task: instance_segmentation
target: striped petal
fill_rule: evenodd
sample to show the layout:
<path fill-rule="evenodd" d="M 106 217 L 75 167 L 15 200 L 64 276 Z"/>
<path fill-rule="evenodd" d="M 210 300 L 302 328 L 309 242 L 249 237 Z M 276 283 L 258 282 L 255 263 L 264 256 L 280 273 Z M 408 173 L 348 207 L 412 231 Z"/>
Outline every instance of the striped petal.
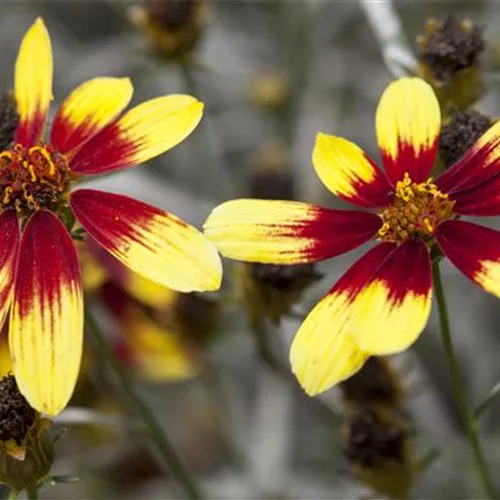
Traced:
<path fill-rule="evenodd" d="M 25 145 L 34 145 L 42 136 L 52 95 L 52 84 L 53 72 L 52 49 L 49 35 L 42 19 L 38 18 L 25 35 L 21 44 L 15 67 L 15 81 L 14 90 L 17 107 L 20 118 L 15 140 Z"/>
<path fill-rule="evenodd" d="M 184 140 L 196 127 L 202 118 L 203 104 L 193 97 L 186 95 L 171 95 L 150 100 L 137 106 L 126 113 L 118 120 L 107 127 L 83 147 L 71 161 L 71 169 L 77 173 L 86 174 L 100 174 L 120 170 L 144 162 L 161 154 L 172 148 Z"/>
<path fill-rule="evenodd" d="M 14 298 L 10 318 L 9 343 L 13 359 L 14 371 L 20 390 L 34 409 L 55 416 L 66 406 L 73 392 L 80 369 L 83 337 L 83 307 L 82 286 L 77 253 L 70 236 L 64 226 L 55 215 L 48 211 L 42 210 L 32 216 L 25 228 L 21 240 L 14 292 Z"/>
<path fill-rule="evenodd" d="M 391 243 L 382 243 L 370 250 L 346 272 L 329 292 L 315 307 L 302 324 L 291 346 L 290 355 L 291 366 L 300 384 L 309 395 L 315 395 L 348 378 L 360 369 L 369 356 L 359 348 L 353 337 L 352 324 L 352 303 L 362 287 L 384 260 L 394 251 L 395 245 Z"/>
<path fill-rule="evenodd" d="M 0 330 L 4 323 L 11 304 L 15 270 L 15 266 L 17 261 L 20 237 L 20 231 L 16 210 L 9 210 L 0 215 Z"/>
<path fill-rule="evenodd" d="M 443 192 L 454 193 L 469 190 L 485 182 L 489 181 L 500 174 L 500 120 L 487 131 L 486 131 L 457 163 L 445 171 L 435 182 Z"/>
<path fill-rule="evenodd" d="M 385 175 L 381 172 L 373 161 L 355 144 L 342 138 L 320 133 L 317 137 L 312 156 L 312 160 L 316 171 L 325 186 L 336 195 L 350 202 L 363 207 L 384 207 L 390 202 L 389 194 L 392 188 L 389 184 Z"/>
<path fill-rule="evenodd" d="M 80 85 L 66 98 L 58 110 L 53 122 L 51 132 L 51 142 L 59 152 L 71 156 L 77 148 L 81 147 L 96 135 L 119 115 L 129 103 L 133 93 L 133 88 L 129 78 L 96 78 Z"/>
<path fill-rule="evenodd" d="M 496 216 L 500 215 L 500 175 L 497 175 L 496 177 L 468 190 L 452 193 L 449 197 L 455 201 L 453 208 L 454 213 L 463 215 L 480 216 Z"/>
<path fill-rule="evenodd" d="M 442 223 L 438 228 L 436 235 L 437 243 L 447 258 L 466 276 L 488 292 L 500 297 L 500 232 L 473 223 L 457 220 L 450 220 Z"/>
<path fill-rule="evenodd" d="M 70 201 L 74 214 L 87 233 L 116 258 L 132 270 L 157 283 L 183 292 L 196 291 L 215 290 L 220 287 L 222 275 L 222 266 L 215 246 L 210 242 L 196 229 L 173 215 L 129 197 L 88 189 L 82 189 L 73 193 Z"/>
<path fill-rule="evenodd" d="M 100 266 L 103 273 L 114 283 L 118 285 L 122 288 L 132 297 L 142 303 L 155 308 L 164 308 L 170 305 L 178 296 L 178 292 L 145 278 L 131 270 L 114 257 L 96 242 L 91 237 L 86 240 L 86 250 L 94 260 L 95 264 Z M 84 272 L 84 280 L 85 278 L 85 266 L 83 266 Z"/>
<path fill-rule="evenodd" d="M 432 284 L 430 255 L 426 246 L 421 240 L 409 240 L 398 247 L 372 276 L 356 298 L 352 313 L 353 317 L 352 327 L 355 340 L 361 349 L 371 354 L 380 355 L 396 353 L 404 350 L 414 343 L 426 325 L 431 307 Z"/>
<path fill-rule="evenodd" d="M 245 261 L 281 264 L 295 264 L 311 262 L 327 259 L 354 249 L 372 238 L 381 226 L 381 220 L 377 215 L 362 211 L 332 210 L 319 206 L 298 202 L 288 201 L 240 199 L 227 202 L 220 205 L 213 210 L 204 225 L 205 234 L 213 241 L 224 256 Z"/>
<path fill-rule="evenodd" d="M 414 182 L 424 182 L 428 178 L 434 163 L 436 155 L 441 123 L 440 108 L 436 97 L 431 87 L 424 81 L 418 78 L 402 78 L 390 84 L 383 94 L 379 103 L 376 115 L 376 129 L 378 142 L 386 172 L 393 185 L 402 179 L 407 171 Z"/>

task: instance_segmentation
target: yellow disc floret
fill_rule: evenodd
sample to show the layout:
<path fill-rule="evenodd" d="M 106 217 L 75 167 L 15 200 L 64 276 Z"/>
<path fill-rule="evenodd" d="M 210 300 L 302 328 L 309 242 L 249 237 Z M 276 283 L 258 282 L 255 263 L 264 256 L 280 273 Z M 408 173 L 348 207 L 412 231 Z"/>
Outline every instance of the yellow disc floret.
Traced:
<path fill-rule="evenodd" d="M 0 153 L 0 211 L 14 208 L 22 215 L 27 215 L 32 212 L 44 208 L 55 210 L 60 209 L 65 203 L 69 189 L 69 182 L 70 178 L 68 164 L 66 157 L 54 150 L 52 146 L 43 144 L 27 147 L 16 143 L 13 147 Z"/>
<path fill-rule="evenodd" d="M 402 242 L 412 237 L 418 236 L 426 240 L 432 239 L 436 228 L 441 221 L 454 217 L 453 208 L 454 202 L 450 200 L 447 194 L 442 193 L 430 178 L 424 183 L 413 183 L 408 173 L 405 173 L 403 180 L 398 182 L 395 190 L 393 203 L 384 209 L 380 214 L 383 220 L 383 224 L 378 233 L 380 240 Z"/>

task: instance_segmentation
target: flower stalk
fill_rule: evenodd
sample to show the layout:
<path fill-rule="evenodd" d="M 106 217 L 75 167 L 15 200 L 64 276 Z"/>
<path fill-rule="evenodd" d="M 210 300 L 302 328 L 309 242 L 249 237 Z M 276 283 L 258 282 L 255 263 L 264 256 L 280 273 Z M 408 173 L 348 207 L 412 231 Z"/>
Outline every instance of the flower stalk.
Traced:
<path fill-rule="evenodd" d="M 167 466 L 182 486 L 189 499 L 194 500 L 200 500 L 203 498 L 195 479 L 183 465 L 175 449 L 161 428 L 157 420 L 151 410 L 140 397 L 136 392 L 134 381 L 120 363 L 112 351 L 100 329 L 97 322 L 89 308 L 87 308 L 85 315 L 86 325 L 95 342 L 96 347 L 99 353 L 113 371 L 118 381 L 119 387 L 125 396 L 144 423 L 148 431 L 148 436 L 157 448 Z"/>
<path fill-rule="evenodd" d="M 475 464 L 481 480 L 487 498 L 492 499 L 498 498 L 495 491 L 481 446 L 478 431 L 477 422 L 467 401 L 463 379 L 456 356 L 451 336 L 449 317 L 443 287 L 439 265 L 441 259 L 438 258 L 433 261 L 433 278 L 438 309 L 441 336 L 445 353 L 449 367 L 455 399 L 464 424 L 466 428 L 469 445 L 473 455 Z"/>

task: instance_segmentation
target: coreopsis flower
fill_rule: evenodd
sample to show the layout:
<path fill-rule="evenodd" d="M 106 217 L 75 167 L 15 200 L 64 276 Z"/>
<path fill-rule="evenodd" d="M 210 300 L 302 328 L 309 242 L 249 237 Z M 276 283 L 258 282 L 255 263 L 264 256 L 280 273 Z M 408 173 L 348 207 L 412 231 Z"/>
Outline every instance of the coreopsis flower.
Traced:
<path fill-rule="evenodd" d="M 79 189 L 71 194 L 71 185 L 82 177 L 122 170 L 156 156 L 175 146 L 191 133 L 201 119 L 203 105 L 190 95 L 172 95 L 150 100 L 122 114 L 132 96 L 132 85 L 127 78 L 97 78 L 82 84 L 65 99 L 54 117 L 49 138 L 44 139 L 44 129 L 52 94 L 52 56 L 50 39 L 42 19 L 37 19 L 23 38 L 15 68 L 14 94 L 19 120 L 13 143 L 0 153 L 0 261 L 1 265 L 0 320 L 2 324 L 10 309 L 9 339 L 14 371 L 20 390 L 36 410 L 54 415 L 64 408 L 73 391 L 80 367 L 83 335 L 83 306 L 81 278 L 77 255 L 70 232 L 72 216 L 92 238 L 127 266 L 155 281 L 182 291 L 217 289 L 220 283 L 221 268 L 215 247 L 194 228 L 172 215 L 129 197 L 90 189 Z"/>
<path fill-rule="evenodd" d="M 205 234 L 214 241 L 223 255 L 231 258 L 263 263 L 292 264 L 320 261 L 345 253 L 369 241 L 377 243 L 349 269 L 310 313 L 301 326 L 292 344 L 290 355 L 292 368 L 304 389 L 312 396 L 357 373 L 370 355 L 384 355 L 404 351 L 416 341 L 427 322 L 431 306 L 432 284 L 430 251 L 436 247 L 466 276 L 488 292 L 500 297 L 500 232 L 460 219 L 463 215 L 500 215 L 500 124 L 494 124 L 458 162 L 434 180 L 429 176 L 435 160 L 441 123 L 440 109 L 432 88 L 420 78 L 403 78 L 390 84 L 383 94 L 376 113 L 376 131 L 385 173 L 357 146 L 346 139 L 321 133 L 317 137 L 312 157 L 316 173 L 331 192 L 364 210 L 335 210 L 300 202 L 243 199 L 226 202 L 215 208 L 205 223 Z"/>

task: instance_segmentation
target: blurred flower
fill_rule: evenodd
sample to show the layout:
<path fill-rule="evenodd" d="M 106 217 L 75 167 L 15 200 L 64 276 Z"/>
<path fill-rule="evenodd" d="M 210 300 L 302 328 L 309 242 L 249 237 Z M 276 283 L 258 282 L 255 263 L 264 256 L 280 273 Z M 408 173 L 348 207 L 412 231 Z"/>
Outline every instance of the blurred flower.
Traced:
<path fill-rule="evenodd" d="M 427 322 L 431 306 L 432 285 L 430 251 L 436 247 L 465 275 L 488 292 L 500 296 L 500 232 L 458 219 L 463 215 L 500 215 L 500 163 L 499 158 L 500 124 L 494 125 L 477 141 L 463 158 L 434 181 L 429 175 L 435 161 L 441 122 L 439 105 L 430 86 L 419 78 L 404 78 L 389 84 L 379 103 L 376 118 L 376 131 L 385 169 L 385 175 L 359 146 L 342 138 L 319 133 L 313 152 L 313 164 L 320 178 L 330 191 L 359 207 L 375 209 L 375 213 L 362 210 L 333 210 L 307 203 L 246 199 L 229 201 L 215 208 L 204 225 L 206 235 L 214 241 L 223 255 L 234 259 L 283 265 L 312 263 L 343 254 L 371 240 L 379 242 L 348 270 L 306 318 L 293 342 L 290 355 L 292 368 L 306 392 L 314 395 L 351 376 L 361 368 L 370 355 L 384 355 L 403 351 L 416 341 Z"/>
<path fill-rule="evenodd" d="M 141 6 L 137 5 L 130 8 L 129 17 L 132 23 L 142 30 L 159 56 L 169 60 L 185 61 L 189 59 L 201 36 L 203 27 L 208 11 L 208 0 L 145 0 Z"/>
<path fill-rule="evenodd" d="M 252 81 L 250 89 L 250 97 L 253 102 L 260 107 L 267 108 L 272 110 L 281 108 L 287 101 L 289 97 L 289 85 L 286 77 L 284 73 L 276 71 L 272 72 L 266 72 L 259 75 Z"/>
<path fill-rule="evenodd" d="M 0 324 L 4 321 L 11 303 L 9 340 L 14 362 L 14 372 L 21 391 L 36 410 L 55 415 L 65 407 L 73 391 L 80 367 L 83 335 L 83 306 L 81 278 L 77 255 L 71 236 L 81 237 L 81 229 L 74 230 L 75 217 L 84 230 L 121 262 L 154 281 L 184 291 L 218 289 L 221 279 L 221 265 L 215 247 L 195 229 L 173 215 L 128 197 L 89 189 L 70 192 L 70 184 L 84 176 L 118 171 L 148 160 L 172 148 L 189 135 L 201 119 L 203 105 L 192 96 L 174 95 L 153 99 L 121 114 L 130 101 L 133 89 L 129 79 L 97 78 L 84 83 L 69 95 L 56 113 L 52 123 L 49 142 L 43 142 L 43 134 L 52 95 L 52 55 L 50 38 L 42 19 L 37 19 L 23 38 L 16 64 L 14 92 L 19 120 L 12 146 L 0 153 L 0 264 L 2 268 L 0 295 Z"/>
<path fill-rule="evenodd" d="M 41 418 L 39 413 L 34 410 L 20 392 L 13 376 L 9 375 L 2 378 L 0 382 L 0 483 L 5 484 L 18 491 L 35 486 L 48 475 L 54 459 L 54 451 L 53 440 L 47 436 L 46 432 L 52 423 L 48 420 Z"/>
<path fill-rule="evenodd" d="M 408 494 L 415 479 L 415 469 L 410 459 L 411 455 L 411 429 L 407 420 L 402 414 L 396 411 L 384 408 L 360 408 L 351 415 L 344 428 L 345 439 L 346 443 L 344 453 L 352 466 L 358 479 L 379 494 L 395 499 L 408 498 Z"/>
<path fill-rule="evenodd" d="M 198 373 L 202 367 L 204 350 L 213 337 L 219 310 L 218 304 L 200 295 L 189 293 L 180 293 L 157 284 L 134 273 L 101 249 L 89 239 L 79 246 L 80 255 L 84 255 L 82 267 L 84 283 L 90 283 L 87 291 L 95 296 L 115 321 L 118 328 L 118 339 L 114 344 L 115 349 L 122 362 L 148 380 L 155 381 L 170 381 L 192 377 Z M 86 279 L 87 269 L 91 276 L 95 275 L 95 268 L 99 268 L 102 279 L 97 288 L 91 279 Z"/>
<path fill-rule="evenodd" d="M 238 298 L 246 310 L 253 326 L 264 318 L 269 318 L 273 323 L 278 324 L 282 316 L 290 311 L 292 305 L 299 300 L 307 286 L 321 278 L 320 274 L 316 272 L 313 264 L 300 264 L 289 266 L 255 263 L 241 264 L 236 271 L 236 289 Z M 262 148 L 248 182 L 249 187 L 248 192 L 252 198 L 292 200 L 296 196 L 293 176 L 287 168 L 287 151 L 281 143 L 272 142 Z"/>
<path fill-rule="evenodd" d="M 489 117 L 475 110 L 468 110 L 466 111 L 458 111 L 452 114 L 450 118 L 443 123 L 439 143 L 439 153 L 442 160 L 447 168 L 459 160 L 467 151 L 493 124 L 493 120 Z"/>
<path fill-rule="evenodd" d="M 479 97 L 483 88 L 479 65 L 479 56 L 484 51 L 485 45 L 481 29 L 473 24 L 470 20 L 458 20 L 453 16 L 448 16 L 442 24 L 435 19 L 428 19 L 424 35 L 417 37 L 417 44 L 419 49 L 417 73 L 432 85 L 446 114 L 452 107 L 466 108 L 475 102 Z"/>

